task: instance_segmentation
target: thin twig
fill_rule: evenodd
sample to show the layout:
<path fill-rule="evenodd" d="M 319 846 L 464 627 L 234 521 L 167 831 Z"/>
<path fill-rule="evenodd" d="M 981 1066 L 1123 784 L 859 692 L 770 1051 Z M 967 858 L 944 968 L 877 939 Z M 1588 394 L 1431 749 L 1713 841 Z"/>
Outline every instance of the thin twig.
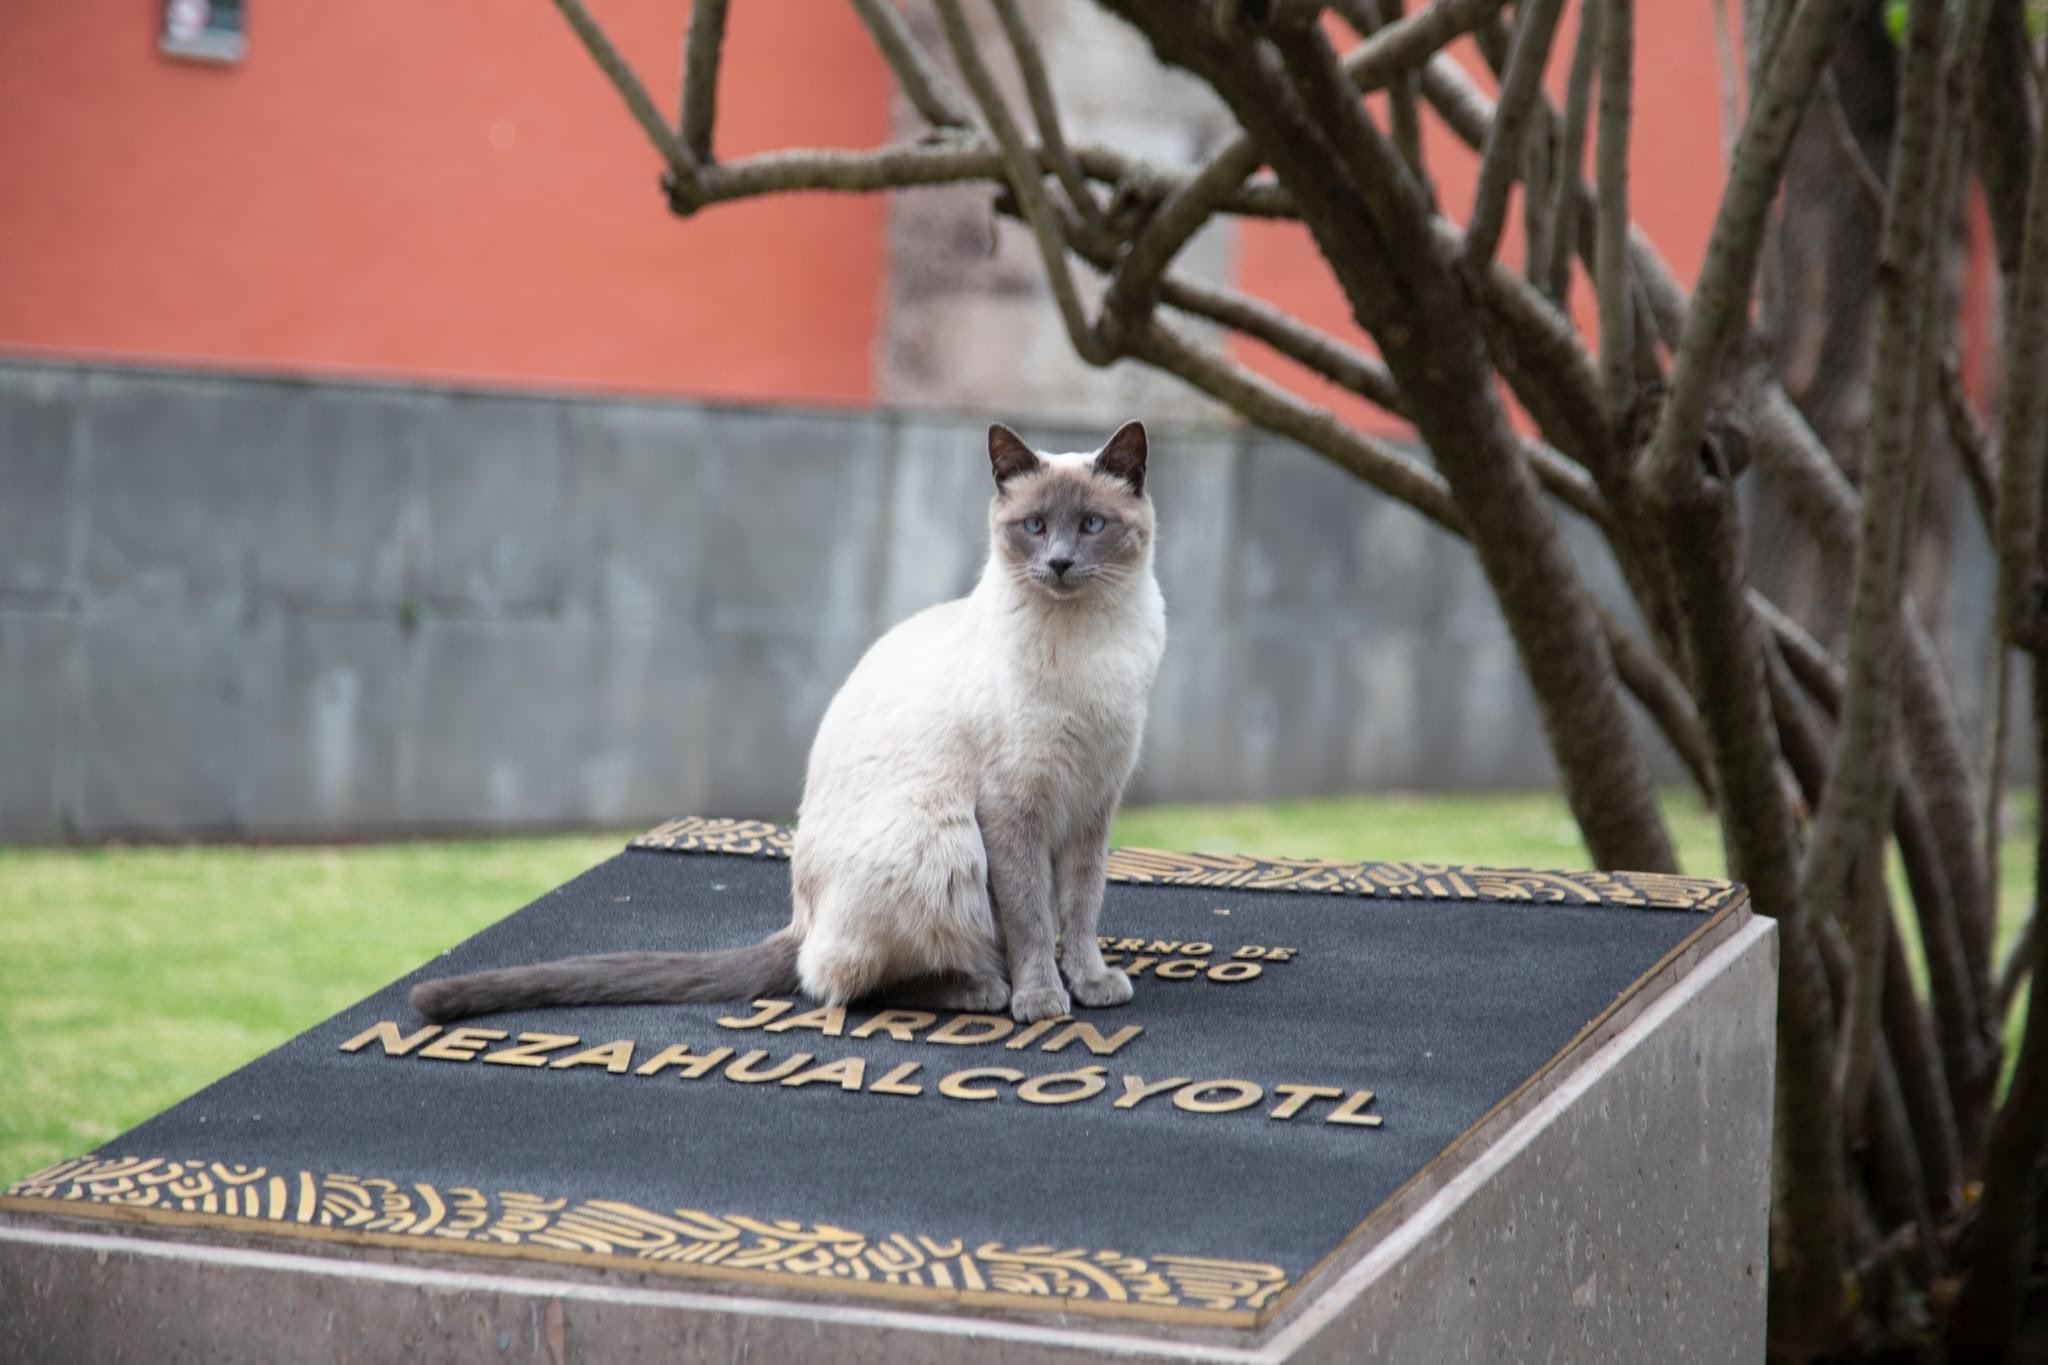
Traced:
<path fill-rule="evenodd" d="M 1590 115 L 1592 83 L 1599 53 L 1599 18 L 1590 2 L 1581 10 L 1568 81 L 1558 161 L 1554 171 L 1553 202 L 1549 218 L 1550 228 L 1540 280 L 1545 291 L 1554 301 L 1563 302 L 1569 286 L 1571 261 L 1577 247 L 1579 215 L 1583 194 L 1583 162 Z"/>
<path fill-rule="evenodd" d="M 1501 93 L 1483 155 L 1473 207 L 1469 217 L 1464 253 L 1468 265 L 1475 266 L 1492 258 L 1505 221 L 1508 196 L 1521 168 L 1523 132 L 1530 120 L 1531 107 L 1540 93 L 1541 81 L 1562 9 L 1562 0 L 1526 0 L 1520 8 Z"/>
<path fill-rule="evenodd" d="M 698 196 L 698 166 L 674 130 L 656 108 L 646 90 L 580 0 L 554 0 L 557 6 L 667 165 L 679 197 L 694 201 Z"/>
<path fill-rule="evenodd" d="M 973 122 L 966 102 L 916 39 L 893 0 L 851 0 L 858 16 L 897 78 L 900 87 L 926 121 L 938 128 L 968 128 Z"/>
<path fill-rule="evenodd" d="M 1721 102 L 1725 154 L 1732 159 L 1741 121 L 1741 110 L 1737 76 L 1738 64 L 1733 48 L 1731 29 L 1727 8 L 1728 0 L 1710 0 L 1714 31 L 1717 61 L 1721 79 Z"/>
<path fill-rule="evenodd" d="M 1210 220 L 1219 205 L 1257 168 L 1262 156 L 1251 138 L 1238 139 L 1173 192 L 1148 219 L 1115 271 L 1103 301 L 1102 326 L 1114 335 L 1133 333 L 1145 319 L 1156 297 L 1159 278 L 1188 241 Z"/>
<path fill-rule="evenodd" d="M 1603 399 L 1609 421 L 1619 427 L 1634 398 L 1634 306 L 1630 287 L 1627 246 L 1629 222 L 1629 144 L 1633 82 L 1633 0 L 1601 0 L 1599 118 L 1595 152 L 1598 189 L 1595 273 L 1599 300 L 1600 356 Z"/>
<path fill-rule="evenodd" d="M 712 144 L 717 108 L 717 80 L 730 0 L 692 0 L 685 40 L 679 126 L 681 141 L 701 165 L 713 162 Z"/>
<path fill-rule="evenodd" d="M 1775 203 L 1793 138 L 1823 68 L 1845 9 L 1844 0 L 1808 0 L 1795 13 L 1765 80 L 1756 87 L 1678 345 L 1669 388 L 1646 461 L 1651 477 L 1685 483 L 1705 426 L 1707 401 L 1730 343 L 1744 323 L 1758 254 L 1771 207 Z"/>
<path fill-rule="evenodd" d="M 1160 300 L 1169 306 L 1243 333 L 1335 384 L 1395 414 L 1408 417 L 1407 405 L 1390 373 L 1378 359 L 1310 327 L 1263 300 L 1208 282 L 1169 275 L 1161 281 Z"/>
<path fill-rule="evenodd" d="M 1422 91 L 1448 127 L 1474 151 L 1482 149 L 1493 114 L 1493 104 L 1451 56 L 1441 54 L 1431 59 L 1422 71 Z M 1646 235 L 1631 224 L 1628 236 L 1631 270 L 1642 285 L 1649 300 L 1661 340 L 1668 346 L 1676 347 L 1690 306 L 1687 296 Z M 1591 190 L 1581 180 L 1577 182 L 1578 205 L 1575 249 L 1590 263 L 1594 255 L 1593 219 L 1597 210 Z"/>
<path fill-rule="evenodd" d="M 1461 538 L 1470 534 L 1442 476 L 1377 441 L 1345 426 L 1327 411 L 1201 345 L 1154 318 L 1134 340 L 1133 356 L 1179 377 L 1260 425 L 1302 443 Z"/>
<path fill-rule="evenodd" d="M 2008 1019 L 2018 998 L 2019 991 L 2031 972 L 2034 939 L 2039 930 L 2038 915 L 2031 915 L 2016 940 L 1999 974 L 1996 1016 L 2002 1021 Z"/>
<path fill-rule="evenodd" d="M 1681 680 L 1658 657 L 1655 650 L 1636 637 L 1606 607 L 1596 604 L 1617 674 L 1652 718 L 1711 805 L 1717 800 L 1711 758 L 1696 706 Z"/>
<path fill-rule="evenodd" d="M 1114 358 L 1087 317 L 1069 267 L 1067 248 L 1059 221 L 1046 201 L 1039 162 L 1023 139 L 982 56 L 957 0 L 937 0 L 938 11 L 954 56 L 992 134 L 1003 151 L 1006 178 L 1036 242 L 1045 274 L 1074 349 L 1088 363 L 1102 365 Z"/>
<path fill-rule="evenodd" d="M 1039 45 L 1017 9 L 1015 0 L 995 0 L 996 12 L 1013 51 L 1045 152 L 1050 160 L 1057 178 L 1084 223 L 1095 229 L 1107 228 L 1101 210 L 1064 138 L 1055 97 Z"/>
<path fill-rule="evenodd" d="M 1871 165 L 1848 119 L 1834 71 L 1831 67 L 1823 72 L 1819 97 L 1831 142 L 1838 158 L 1856 186 L 1873 222 L 1882 223 L 1886 205 L 1886 187 Z"/>
<path fill-rule="evenodd" d="M 1990 438 L 1962 381 L 1959 361 L 1952 347 L 1944 351 L 1938 370 L 1938 390 L 1946 430 L 1987 530 L 1995 529 L 1997 493 L 1996 459 L 1990 448 Z"/>

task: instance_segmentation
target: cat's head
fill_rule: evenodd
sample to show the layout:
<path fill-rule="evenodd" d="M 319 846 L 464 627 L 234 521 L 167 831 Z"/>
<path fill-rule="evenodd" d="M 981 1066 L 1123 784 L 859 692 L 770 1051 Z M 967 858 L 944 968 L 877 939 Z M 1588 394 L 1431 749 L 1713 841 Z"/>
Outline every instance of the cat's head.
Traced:
<path fill-rule="evenodd" d="M 1147 571 L 1154 528 L 1153 509 L 1145 493 L 1147 438 L 1141 422 L 1127 422 L 1095 453 L 1041 454 L 999 423 L 989 429 L 989 455 L 996 488 L 990 515 L 993 560 L 1016 581 L 1054 600 L 1082 599 L 1117 593 Z"/>

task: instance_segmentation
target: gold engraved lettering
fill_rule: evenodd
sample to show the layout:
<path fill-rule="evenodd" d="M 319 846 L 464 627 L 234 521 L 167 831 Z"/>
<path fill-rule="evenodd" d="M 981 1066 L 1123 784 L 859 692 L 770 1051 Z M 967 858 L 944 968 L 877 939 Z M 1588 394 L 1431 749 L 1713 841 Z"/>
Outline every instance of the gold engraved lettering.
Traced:
<path fill-rule="evenodd" d="M 1177 954 L 1182 951 L 1182 946 L 1179 941 L 1153 940 L 1146 945 L 1143 951 L 1162 956 Z"/>
<path fill-rule="evenodd" d="M 1362 1090 L 1351 1094 L 1336 1111 L 1327 1116 L 1325 1123 L 1377 1127 L 1383 1124 L 1382 1116 L 1363 1113 L 1364 1109 L 1374 1101 L 1374 1091 Z"/>
<path fill-rule="evenodd" d="M 1134 958 L 1123 968 L 1128 975 L 1134 978 L 1140 976 L 1149 967 L 1155 964 L 1159 959 L 1153 956 L 1139 956 Z"/>
<path fill-rule="evenodd" d="M 937 1015 L 924 1011 L 904 1009 L 885 1009 L 855 1028 L 850 1036 L 857 1039 L 870 1037 L 878 1032 L 885 1032 L 893 1039 L 900 1042 L 914 1042 L 918 1030 L 927 1028 L 936 1022 Z"/>
<path fill-rule="evenodd" d="M 1213 944 L 1207 942 L 1197 941 L 1182 944 L 1179 950 L 1182 955 L 1194 957 L 1206 957 L 1212 954 L 1214 950 Z"/>
<path fill-rule="evenodd" d="M 815 1029 L 828 1036 L 837 1037 L 843 1033 L 846 1012 L 843 1007 L 834 1006 L 815 1009 L 801 1014 L 777 1020 L 766 1025 L 765 1031 L 773 1033 L 802 1028 Z"/>
<path fill-rule="evenodd" d="M 465 1026 L 448 1032 L 419 1050 L 419 1057 L 463 1062 L 472 1061 L 487 1043 L 503 1040 L 509 1036 L 507 1031 Z"/>
<path fill-rule="evenodd" d="M 1062 1019 L 1055 1018 L 1039 1020 L 1029 1025 L 1021 1032 L 1004 1043 L 1004 1047 L 1009 1050 L 1020 1050 L 1027 1047 L 1059 1024 Z"/>
<path fill-rule="evenodd" d="M 993 1042 L 1010 1034 L 1016 1026 L 1008 1017 L 983 1014 L 958 1014 L 926 1036 L 926 1042 L 954 1045 L 975 1045 Z"/>
<path fill-rule="evenodd" d="M 1236 961 L 1226 961 L 1209 968 L 1205 974 L 1209 980 L 1221 983 L 1229 983 L 1252 979 L 1262 974 L 1262 966 L 1259 962 Z"/>
<path fill-rule="evenodd" d="M 722 1017 L 716 1021 L 719 1026 L 730 1029 L 743 1030 L 759 1027 L 795 1008 L 793 1002 L 757 998 L 750 1006 L 760 1012 L 748 1018 Z"/>
<path fill-rule="evenodd" d="M 1035 1076 L 1021 1083 L 1018 1088 L 1019 1097 L 1028 1103 L 1042 1105 L 1063 1105 L 1091 1098 L 1106 1089 L 1105 1069 L 1099 1065 L 1091 1065 L 1069 1072 Z"/>
<path fill-rule="evenodd" d="M 1268 948 L 1266 955 L 1266 960 L 1276 962 L 1285 962 L 1290 960 L 1296 955 L 1298 950 L 1290 947 Z"/>
<path fill-rule="evenodd" d="M 1281 1120 L 1291 1119 L 1314 1100 L 1321 1098 L 1338 1098 L 1344 1093 L 1340 1087 L 1298 1084 L 1279 1084 L 1274 1087 L 1275 1093 L 1285 1098 L 1268 1113 L 1270 1118 Z"/>
<path fill-rule="evenodd" d="M 1173 1095 L 1174 1106 L 1189 1112 L 1204 1113 L 1234 1112 L 1257 1104 L 1263 1097 L 1263 1089 L 1255 1083 L 1233 1079 L 1217 1079 L 1187 1084 Z"/>
<path fill-rule="evenodd" d="M 1116 946 L 1118 950 L 1126 952 L 1141 952 L 1145 950 L 1146 941 L 1138 938 L 1127 938 L 1117 941 Z"/>
<path fill-rule="evenodd" d="M 686 1044 L 675 1044 L 666 1048 L 636 1069 L 634 1074 L 641 1076 L 653 1076 L 669 1066 L 676 1066 L 682 1079 L 699 1080 L 733 1055 L 734 1048 L 722 1046 L 708 1053 L 694 1054 Z"/>
<path fill-rule="evenodd" d="M 1205 960 L 1193 958 L 1177 958 L 1160 964 L 1153 973 L 1156 978 L 1171 980 L 1185 980 L 1197 975 L 1209 965 Z"/>
<path fill-rule="evenodd" d="M 1105 935 L 1097 935 L 1097 945 L 1099 950 L 1107 950 L 1115 946 L 1117 940 Z"/>
<path fill-rule="evenodd" d="M 340 1051 L 355 1053 L 374 1041 L 380 1043 L 386 1055 L 404 1056 L 423 1042 L 442 1032 L 440 1025 L 428 1025 L 409 1035 L 401 1035 L 399 1025 L 389 1020 L 380 1022 L 340 1045 Z"/>
<path fill-rule="evenodd" d="M 817 1066 L 781 1080 L 783 1086 L 798 1087 L 820 1081 L 837 1082 L 842 1090 L 859 1092 L 865 1080 L 865 1060 L 857 1057 L 849 1057 Z"/>
<path fill-rule="evenodd" d="M 749 1084 L 779 1080 L 810 1064 L 814 1059 L 812 1054 L 802 1051 L 766 1070 L 758 1070 L 758 1064 L 769 1056 L 765 1051 L 755 1049 L 744 1054 L 730 1064 L 723 1073 L 726 1079 Z"/>
<path fill-rule="evenodd" d="M 610 1074 L 623 1074 L 631 1066 L 635 1045 L 631 1039 L 621 1039 L 602 1045 L 593 1047 L 549 1063 L 553 1069 L 565 1069 L 579 1066 L 602 1065 Z"/>
<path fill-rule="evenodd" d="M 924 1087 L 906 1083 L 921 1070 L 921 1064 L 916 1062 L 903 1062 L 894 1067 L 868 1087 L 869 1093 L 875 1093 L 905 1096 L 914 1096 L 924 1094 Z"/>
<path fill-rule="evenodd" d="M 952 1099 L 974 1101 L 996 1100 L 1000 1093 L 990 1085 L 975 1086 L 968 1083 L 983 1078 L 1000 1079 L 1015 1083 L 1023 1080 L 1026 1074 L 1013 1068 L 1001 1067 L 966 1068 L 952 1073 L 942 1079 L 938 1086 L 940 1094 Z"/>
<path fill-rule="evenodd" d="M 547 1064 L 542 1054 L 574 1046 L 581 1041 L 579 1036 L 524 1032 L 518 1035 L 519 1041 L 512 1046 L 485 1054 L 481 1059 L 485 1063 L 531 1067 L 543 1067 Z"/>
<path fill-rule="evenodd" d="M 1122 1076 L 1124 1093 L 1114 1101 L 1113 1107 L 1124 1109 L 1134 1108 L 1144 1100 L 1188 1084 L 1189 1077 L 1171 1077 L 1147 1084 L 1141 1076 L 1127 1073 Z"/>
<path fill-rule="evenodd" d="M 1266 949 L 1258 945 L 1243 945 L 1235 950 L 1231 955 L 1233 959 L 1256 959 L 1265 956 Z"/>
<path fill-rule="evenodd" d="M 1125 1045 L 1143 1033 L 1143 1026 L 1134 1024 L 1126 1026 L 1106 1037 L 1093 1025 L 1084 1021 L 1071 1021 L 1061 1032 L 1047 1040 L 1041 1049 L 1046 1052 L 1060 1052 L 1073 1042 L 1080 1041 L 1091 1054 L 1099 1056 L 1112 1055 Z"/>

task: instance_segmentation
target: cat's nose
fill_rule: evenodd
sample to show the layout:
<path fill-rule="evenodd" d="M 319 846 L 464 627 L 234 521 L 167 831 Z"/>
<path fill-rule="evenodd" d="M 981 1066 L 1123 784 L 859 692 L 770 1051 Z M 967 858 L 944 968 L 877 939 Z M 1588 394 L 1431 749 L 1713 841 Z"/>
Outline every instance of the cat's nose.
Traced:
<path fill-rule="evenodd" d="M 1047 561 L 1049 568 L 1054 572 L 1055 576 L 1063 578 L 1065 574 L 1073 565 L 1074 561 L 1069 558 L 1056 558 Z"/>

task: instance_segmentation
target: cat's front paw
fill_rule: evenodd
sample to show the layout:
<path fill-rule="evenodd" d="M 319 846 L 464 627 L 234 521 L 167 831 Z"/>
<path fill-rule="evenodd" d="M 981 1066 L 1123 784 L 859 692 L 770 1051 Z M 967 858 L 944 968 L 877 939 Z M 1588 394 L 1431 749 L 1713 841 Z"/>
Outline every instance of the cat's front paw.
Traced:
<path fill-rule="evenodd" d="M 1090 1008 L 1109 1008 L 1126 1004 L 1133 998 L 1134 988 L 1129 976 L 1122 970 L 1104 966 L 1098 973 L 1089 975 L 1070 975 L 1068 982 L 1074 1002 Z"/>
<path fill-rule="evenodd" d="M 1070 1013 L 1070 1000 L 1066 990 L 1053 986 L 1022 991 L 1013 993 L 1009 1002 L 1011 1017 L 1022 1024 L 1061 1017 Z"/>

